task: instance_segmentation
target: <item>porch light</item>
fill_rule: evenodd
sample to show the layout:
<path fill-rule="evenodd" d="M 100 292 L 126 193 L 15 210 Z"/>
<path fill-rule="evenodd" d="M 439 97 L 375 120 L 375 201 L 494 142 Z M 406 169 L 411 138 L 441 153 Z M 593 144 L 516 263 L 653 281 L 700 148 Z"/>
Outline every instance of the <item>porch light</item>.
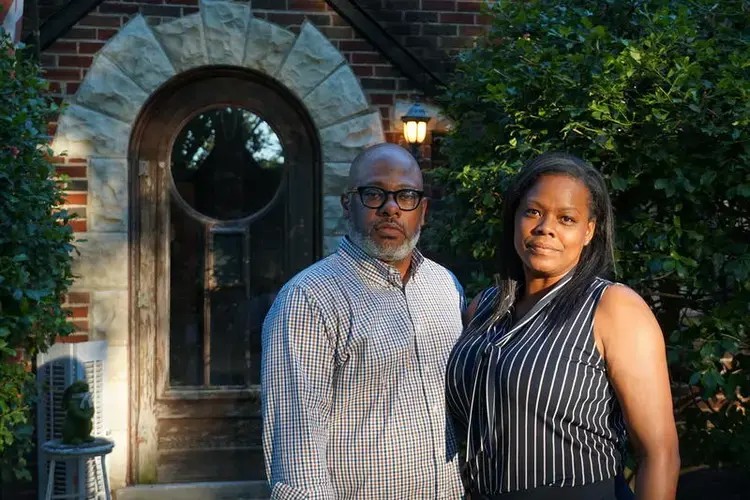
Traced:
<path fill-rule="evenodd" d="M 406 141 L 411 147 L 413 152 L 416 153 L 419 151 L 419 146 L 425 141 L 427 130 L 427 124 L 431 118 L 418 100 L 408 109 L 406 114 L 402 116 L 404 137 Z"/>

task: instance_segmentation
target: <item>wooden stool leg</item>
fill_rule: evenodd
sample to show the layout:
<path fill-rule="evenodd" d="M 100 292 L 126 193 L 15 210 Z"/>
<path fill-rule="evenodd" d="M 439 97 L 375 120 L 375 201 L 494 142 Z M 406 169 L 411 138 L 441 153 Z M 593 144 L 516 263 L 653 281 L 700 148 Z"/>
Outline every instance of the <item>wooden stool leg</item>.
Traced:
<path fill-rule="evenodd" d="M 87 494 L 86 496 L 85 481 L 86 477 L 85 464 L 85 459 L 81 458 L 80 457 L 77 461 L 78 483 L 78 492 L 79 500 L 86 500 Z"/>
<path fill-rule="evenodd" d="M 93 460 L 94 478 L 94 498 L 95 500 L 99 500 L 100 496 L 100 492 L 98 474 L 98 468 L 96 459 L 95 457 L 91 460 Z"/>
<path fill-rule="evenodd" d="M 106 466 L 106 460 L 103 454 L 100 458 L 101 463 L 102 473 L 104 488 L 105 500 L 111 500 L 111 494 L 108 477 Z"/>
<path fill-rule="evenodd" d="M 54 459 L 50 459 L 49 466 L 47 482 L 47 486 L 45 494 L 45 500 L 51 500 L 53 491 L 54 483 L 54 477 L 56 462 Z"/>

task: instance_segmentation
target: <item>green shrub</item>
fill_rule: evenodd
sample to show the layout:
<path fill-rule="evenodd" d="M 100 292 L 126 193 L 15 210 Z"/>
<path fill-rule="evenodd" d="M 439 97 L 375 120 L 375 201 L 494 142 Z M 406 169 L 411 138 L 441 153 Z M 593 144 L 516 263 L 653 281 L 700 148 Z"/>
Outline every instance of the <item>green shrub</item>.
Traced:
<path fill-rule="evenodd" d="M 25 460 L 32 447 L 33 423 L 30 418 L 35 392 L 34 375 L 25 363 L 16 360 L 22 352 L 28 360 L 47 349 L 56 336 L 70 334 L 71 326 L 61 305 L 61 299 L 71 282 L 72 230 L 67 224 L 68 215 L 57 208 L 62 202 L 62 190 L 53 178 L 55 170 L 48 159 L 53 155 L 48 146 L 47 121 L 58 110 L 51 98 L 44 96 L 48 85 L 40 76 L 40 68 L 20 50 L 16 50 L 5 32 L 0 30 L 0 468 L 2 484 L 17 479 L 30 479 Z"/>
<path fill-rule="evenodd" d="M 750 464 L 750 424 L 745 413 L 750 392 L 750 348 L 747 341 L 750 325 L 750 23 L 750 2 L 741 0 L 589 1 L 514 0 L 495 3 L 487 12 L 494 18 L 491 30 L 471 49 L 464 52 L 441 103 L 456 126 L 445 142 L 451 166 L 434 170 L 434 180 L 445 193 L 425 238 L 429 249 L 473 257 L 483 266 L 468 287 L 472 293 L 488 283 L 494 271 L 494 249 L 499 245 L 501 192 L 508 178 L 527 160 L 541 152 L 564 149 L 598 166 L 608 181 L 617 217 L 618 279 L 633 287 L 649 301 L 665 333 L 679 419 L 683 464 Z"/>

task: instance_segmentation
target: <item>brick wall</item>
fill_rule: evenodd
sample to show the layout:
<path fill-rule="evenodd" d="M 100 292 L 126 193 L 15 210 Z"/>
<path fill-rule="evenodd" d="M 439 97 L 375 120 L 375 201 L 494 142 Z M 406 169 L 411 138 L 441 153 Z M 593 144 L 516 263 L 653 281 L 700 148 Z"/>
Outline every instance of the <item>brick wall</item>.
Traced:
<path fill-rule="evenodd" d="M 440 76 L 446 76 L 453 67 L 453 59 L 460 50 L 472 46 L 476 37 L 485 31 L 490 21 L 482 12 L 482 6 L 487 0 L 360 0 L 360 3 L 370 15 L 379 21 L 398 41 L 426 64 L 428 68 Z"/>

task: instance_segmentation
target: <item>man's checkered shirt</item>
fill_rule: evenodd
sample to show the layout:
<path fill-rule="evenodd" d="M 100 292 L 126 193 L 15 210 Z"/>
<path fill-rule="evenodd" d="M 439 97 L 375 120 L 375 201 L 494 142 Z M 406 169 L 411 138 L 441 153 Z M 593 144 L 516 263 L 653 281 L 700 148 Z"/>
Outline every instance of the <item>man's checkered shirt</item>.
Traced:
<path fill-rule="evenodd" d="M 274 499 L 398 499 L 461 499 L 462 493 L 454 432 L 446 414 L 444 389 L 447 358 L 462 329 L 463 292 L 452 273 L 415 251 L 409 279 L 403 287 L 401 275 L 395 268 L 372 258 L 344 237 L 337 252 L 301 272 L 283 287 L 264 321 L 262 340 L 262 370 L 263 444 L 267 471 Z"/>

